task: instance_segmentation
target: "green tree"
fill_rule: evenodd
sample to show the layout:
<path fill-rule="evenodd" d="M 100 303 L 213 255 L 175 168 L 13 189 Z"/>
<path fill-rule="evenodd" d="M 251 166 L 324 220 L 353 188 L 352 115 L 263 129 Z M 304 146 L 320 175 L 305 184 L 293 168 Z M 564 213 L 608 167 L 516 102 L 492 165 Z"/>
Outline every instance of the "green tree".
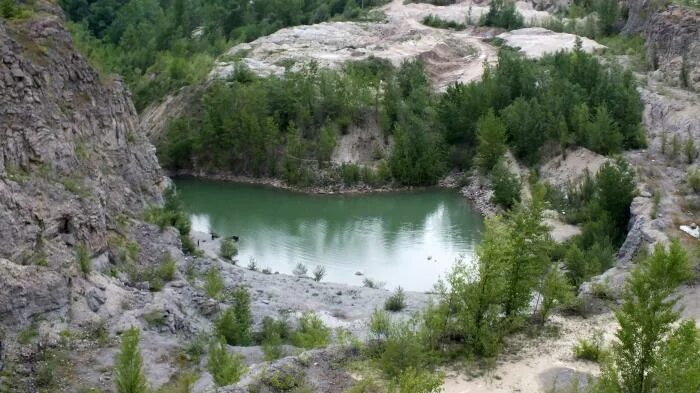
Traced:
<path fill-rule="evenodd" d="M 625 232 L 630 218 L 630 212 L 629 207 L 636 194 L 636 187 L 635 174 L 633 169 L 624 159 L 619 159 L 613 162 L 607 162 L 601 166 L 596 176 L 597 194 L 596 200 L 599 205 L 607 214 L 611 220 L 615 230 L 620 238 Z"/>
<path fill-rule="evenodd" d="M 660 349 L 658 358 L 655 364 L 653 373 L 656 377 L 656 391 L 668 393 L 700 392 L 700 336 L 693 320 L 683 322 L 670 337 L 665 346 Z"/>
<path fill-rule="evenodd" d="M 494 192 L 493 201 L 504 208 L 509 209 L 519 202 L 521 198 L 521 185 L 520 181 L 516 175 L 512 173 L 502 160 L 496 164 L 491 173 L 492 188 Z"/>
<path fill-rule="evenodd" d="M 252 316 L 250 308 L 250 296 L 247 290 L 242 287 L 238 287 L 232 294 L 233 305 L 228 308 L 219 318 L 215 324 L 218 335 L 224 338 L 229 345 L 244 346 L 249 345 L 252 341 L 251 329 L 252 321 Z"/>
<path fill-rule="evenodd" d="M 547 136 L 544 129 L 544 125 L 542 119 L 537 115 L 543 111 L 534 99 L 529 101 L 522 97 L 516 99 L 513 103 L 502 111 L 501 116 L 508 132 L 509 140 L 515 155 L 519 158 L 523 159 L 529 163 L 534 163 L 538 160 L 540 147 L 544 144 Z"/>
<path fill-rule="evenodd" d="M 221 257 L 228 260 L 232 260 L 235 255 L 237 255 L 238 251 L 237 247 L 233 239 L 227 238 L 222 241 L 220 247 L 220 251 L 219 253 Z"/>
<path fill-rule="evenodd" d="M 611 35 L 615 32 L 620 12 L 619 3 L 615 0 L 597 0 L 595 3 L 595 9 L 598 19 L 598 28 L 601 33 L 605 35 Z"/>
<path fill-rule="evenodd" d="M 397 128 L 394 132 L 395 144 L 389 160 L 389 166 L 392 174 L 401 184 L 410 185 L 427 185 L 434 184 L 445 171 L 444 153 L 439 136 L 416 128 L 410 131 L 406 131 L 402 128 Z"/>
<path fill-rule="evenodd" d="M 224 286 L 224 281 L 219 271 L 213 263 L 208 270 L 205 278 L 204 289 L 206 294 L 211 298 L 218 298 Z"/>
<path fill-rule="evenodd" d="M 484 237 L 477 250 L 477 263 L 473 265 L 458 261 L 447 276 L 445 285 L 438 285 L 440 296 L 440 303 L 435 307 L 430 308 L 424 315 L 425 323 L 429 328 L 424 333 L 428 344 L 433 349 L 441 349 L 445 339 L 450 337 L 464 343 L 462 350 L 467 353 L 474 353 L 484 356 L 495 356 L 499 350 L 503 331 L 501 324 L 502 306 L 502 295 L 505 287 L 504 268 L 512 254 L 510 244 L 503 241 L 509 234 L 507 224 L 501 216 L 496 216 L 486 220 Z"/>
<path fill-rule="evenodd" d="M 558 305 L 566 305 L 572 301 L 574 296 L 572 287 L 569 283 L 565 275 L 556 264 L 552 264 L 543 278 L 539 288 L 539 292 L 541 296 L 541 303 L 539 306 L 539 316 L 541 323 L 545 324 L 552 310 Z"/>
<path fill-rule="evenodd" d="M 673 351 L 675 347 L 669 346 L 669 339 L 672 335 L 674 323 L 679 320 L 679 313 L 675 308 L 679 299 L 672 295 L 678 286 L 692 277 L 692 269 L 688 258 L 679 241 L 674 239 L 667 251 L 662 244 L 657 245 L 652 255 L 647 258 L 631 273 L 624 291 L 622 305 L 615 313 L 620 326 L 616 334 L 618 341 L 613 347 L 611 360 L 604 366 L 599 389 L 606 392 L 641 393 L 655 392 L 655 386 L 660 382 L 657 370 L 664 368 L 659 362 L 665 349 Z"/>
<path fill-rule="evenodd" d="M 588 144 L 591 149 L 602 154 L 609 154 L 618 153 L 622 150 L 623 137 L 618 128 L 617 124 L 611 116 L 605 106 L 598 106 L 593 120 L 589 127 Z"/>
<path fill-rule="evenodd" d="M 577 288 L 595 274 L 601 270 L 597 259 L 588 257 L 574 241 L 572 244 L 568 246 L 565 256 L 566 275 L 571 283 Z"/>
<path fill-rule="evenodd" d="M 498 117 L 494 114 L 493 110 L 489 110 L 477 123 L 477 137 L 478 141 L 477 156 L 477 162 L 479 167 L 485 172 L 489 172 L 496 164 L 507 150 L 506 143 L 506 131 L 505 127 Z"/>
<path fill-rule="evenodd" d="M 210 344 L 208 354 L 207 368 L 217 386 L 226 386 L 238 382 L 247 369 L 241 357 L 228 352 L 225 341 L 222 337 L 219 341 L 215 340 Z"/>
<path fill-rule="evenodd" d="M 551 260 L 552 242 L 549 233 L 549 229 L 542 221 L 542 215 L 544 207 L 542 196 L 535 190 L 532 200 L 529 204 L 520 204 L 509 217 L 507 238 L 502 240 L 507 243 L 512 253 L 507 260 L 504 272 L 505 286 L 503 296 L 503 310 L 506 318 L 514 318 L 530 304 L 532 293 L 546 269 Z"/>
<path fill-rule="evenodd" d="M 331 160 L 331 156 L 334 149 L 336 145 L 337 131 L 334 125 L 326 123 L 320 130 L 320 135 L 318 145 L 318 152 L 317 157 L 318 161 L 323 162 L 327 162 Z"/>
<path fill-rule="evenodd" d="M 139 349 L 139 339 L 140 333 L 137 328 L 133 327 L 122 333 L 120 350 L 115 363 L 115 384 L 118 393 L 145 393 L 148 391 L 145 377 L 143 369 L 143 361 Z"/>

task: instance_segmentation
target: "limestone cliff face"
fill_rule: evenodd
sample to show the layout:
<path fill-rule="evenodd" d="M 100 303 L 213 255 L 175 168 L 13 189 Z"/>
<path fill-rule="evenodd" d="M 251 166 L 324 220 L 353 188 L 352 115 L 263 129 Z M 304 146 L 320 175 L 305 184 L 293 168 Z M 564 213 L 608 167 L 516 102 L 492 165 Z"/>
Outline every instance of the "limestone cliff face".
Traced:
<path fill-rule="evenodd" d="M 58 273 L 65 274 L 65 267 L 75 263 L 75 246 L 83 241 L 94 251 L 105 247 L 109 231 L 116 230 L 122 217 L 136 215 L 145 205 L 159 201 L 161 176 L 154 149 L 139 129 L 137 115 L 123 83 L 117 79 L 102 78 L 75 49 L 69 34 L 63 26 L 62 13 L 56 5 L 46 2 L 36 2 L 34 15 L 27 20 L 9 21 L 0 18 L 0 263 L 0 278 L 10 274 L 21 288 L 23 279 L 39 282 L 43 273 L 52 287 L 60 287 Z M 36 296 L 25 296 L 27 304 L 19 305 L 31 311 L 35 298 L 39 303 L 46 297 L 40 293 Z M 32 274 L 8 264 L 40 265 Z M 12 310 L 0 309 L 0 320 L 4 320 Z M 43 302 L 54 309 L 56 304 Z M 58 290 L 55 295 L 66 292 Z"/>
<path fill-rule="evenodd" d="M 650 66 L 662 73 L 663 78 L 672 84 L 698 91 L 700 90 L 700 10 L 672 5 L 662 11 L 654 14 L 650 17 L 646 33 L 647 60 Z"/>

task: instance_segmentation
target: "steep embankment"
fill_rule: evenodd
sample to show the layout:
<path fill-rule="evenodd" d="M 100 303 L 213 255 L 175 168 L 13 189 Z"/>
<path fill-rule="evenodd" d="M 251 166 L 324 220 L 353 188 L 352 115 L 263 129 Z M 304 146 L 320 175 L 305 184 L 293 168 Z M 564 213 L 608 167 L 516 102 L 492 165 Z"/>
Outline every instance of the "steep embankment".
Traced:
<path fill-rule="evenodd" d="M 59 9 L 53 4 L 43 2 L 36 5 L 35 15 L 25 20 L 7 21 L 0 18 L 0 185 L 0 276 L 16 276 L 16 280 L 1 280 L 0 298 L 10 297 L 16 300 L 0 306 L 0 318 L 4 323 L 24 320 L 47 309 L 59 309 L 68 302 L 65 265 L 73 262 L 74 248 L 83 241 L 94 251 L 106 247 L 108 232 L 114 230 L 120 214 L 132 215 L 148 204 L 159 200 L 160 169 L 153 148 L 138 128 L 138 119 L 128 94 L 120 80 L 103 80 L 74 49 L 69 34 L 63 27 Z M 47 267 L 25 267 L 28 263 Z"/>

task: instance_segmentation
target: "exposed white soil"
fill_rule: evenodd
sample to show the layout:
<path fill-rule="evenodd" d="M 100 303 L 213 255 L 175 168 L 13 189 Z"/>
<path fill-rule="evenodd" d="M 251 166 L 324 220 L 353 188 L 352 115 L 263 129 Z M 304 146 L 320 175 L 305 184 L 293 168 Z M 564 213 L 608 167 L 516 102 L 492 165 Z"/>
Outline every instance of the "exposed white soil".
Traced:
<path fill-rule="evenodd" d="M 562 50 L 574 50 L 577 36 L 578 35 L 566 33 L 559 33 L 540 27 L 531 27 L 511 31 L 500 34 L 498 38 L 504 40 L 507 45 L 514 48 L 519 48 L 520 52 L 529 58 L 539 58 L 549 53 L 553 53 Z M 580 37 L 582 42 L 582 49 L 587 52 L 592 52 L 596 50 L 605 48 L 606 47 L 588 38 Z"/>
<path fill-rule="evenodd" d="M 385 138 L 380 126 L 376 120 L 376 116 L 372 116 L 372 119 L 367 121 L 360 127 L 352 125 L 346 133 L 339 136 L 336 146 L 331 156 L 331 161 L 335 164 L 351 163 L 372 166 L 378 162 L 378 160 L 388 156 L 391 150 L 393 138 Z"/>
<path fill-rule="evenodd" d="M 612 340 L 617 324 L 611 312 L 589 318 L 553 316 L 548 324 L 559 332 L 549 335 L 545 333 L 535 339 L 521 335 L 510 338 L 506 344 L 505 353 L 499 357 L 494 368 L 488 371 L 484 375 L 471 378 L 460 372 L 449 373 L 444 386 L 446 393 L 488 393 L 541 392 L 552 387 L 555 382 L 558 387 L 564 387 L 574 378 L 578 376 L 584 383 L 589 376 L 595 376 L 599 374 L 598 364 L 574 359 L 572 349 L 579 339 L 591 339 L 597 330 L 602 333 L 604 342 Z"/>
<path fill-rule="evenodd" d="M 231 56 L 239 58 L 252 70 L 260 75 L 283 74 L 286 65 L 293 64 L 292 69 L 298 69 L 304 64 L 314 61 L 321 67 L 336 69 L 348 61 L 365 59 L 371 56 L 389 60 L 396 66 L 406 59 L 422 58 L 426 62 L 427 68 L 436 88 L 443 89 L 455 82 L 465 82 L 478 79 L 482 75 L 484 62 L 493 62 L 496 57 L 496 49 L 480 40 L 484 34 L 492 36 L 492 29 L 478 30 L 472 28 L 462 31 L 431 28 L 420 23 L 424 16 L 435 13 L 448 19 L 464 21 L 467 15 L 470 2 L 464 2 L 448 7 L 440 7 L 424 4 L 404 4 L 402 0 L 396 0 L 381 9 L 387 17 L 385 23 L 373 22 L 332 22 L 286 28 L 252 42 L 234 46 L 219 61 L 212 72 L 212 77 L 226 76 L 235 68 L 235 61 L 230 60 Z M 473 6 L 472 15 L 478 15 L 487 7 Z"/>
<path fill-rule="evenodd" d="M 599 169 L 608 159 L 608 158 L 582 147 L 569 148 L 564 156 L 559 155 L 544 163 L 540 168 L 540 179 L 555 187 L 561 188 L 566 186 L 570 182 L 575 183 L 581 180 L 586 172 L 595 175 Z"/>

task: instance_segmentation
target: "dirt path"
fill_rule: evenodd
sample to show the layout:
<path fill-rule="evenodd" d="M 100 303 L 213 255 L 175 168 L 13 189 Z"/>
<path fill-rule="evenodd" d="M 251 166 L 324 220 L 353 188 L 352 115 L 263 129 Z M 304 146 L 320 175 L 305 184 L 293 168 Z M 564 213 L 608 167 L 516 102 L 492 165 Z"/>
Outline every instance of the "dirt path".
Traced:
<path fill-rule="evenodd" d="M 548 337 L 544 335 L 538 338 L 518 337 L 513 338 L 506 348 L 507 353 L 499 357 L 498 364 L 484 375 L 473 378 L 466 377 L 464 373 L 449 373 L 444 385 L 444 393 L 483 393 L 540 392 L 550 388 L 555 382 L 558 387 L 563 387 L 576 376 L 583 382 L 587 381 L 587 376 L 599 374 L 598 364 L 574 359 L 572 349 L 579 339 L 590 339 L 597 330 L 601 331 L 605 342 L 609 342 L 612 338 L 617 325 L 611 312 L 586 319 L 569 317 L 553 316 L 548 324 L 558 328 L 559 333 Z"/>

